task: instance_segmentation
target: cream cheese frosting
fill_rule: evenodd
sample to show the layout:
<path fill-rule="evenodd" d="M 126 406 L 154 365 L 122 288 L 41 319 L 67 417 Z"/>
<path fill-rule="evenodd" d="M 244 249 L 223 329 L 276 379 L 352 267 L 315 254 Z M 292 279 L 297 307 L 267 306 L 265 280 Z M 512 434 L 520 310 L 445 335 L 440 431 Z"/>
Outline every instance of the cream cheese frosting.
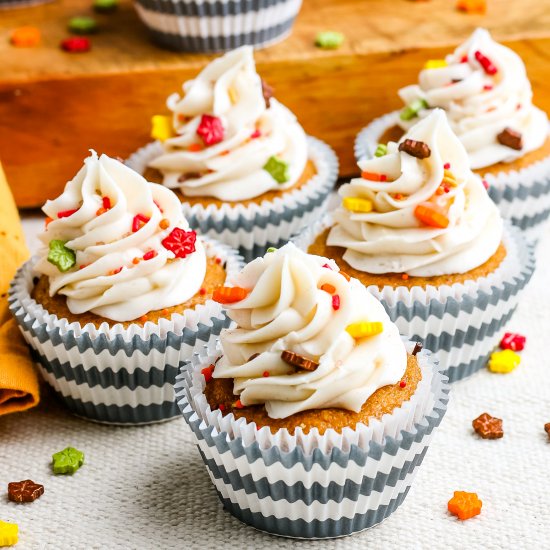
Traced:
<path fill-rule="evenodd" d="M 163 173 L 163 184 L 170 188 L 178 189 L 186 196 L 209 196 L 225 201 L 237 201 L 251 199 L 271 190 L 283 190 L 293 186 L 303 173 L 308 158 L 306 135 L 293 114 L 273 98 L 264 100 L 262 81 L 256 71 L 252 46 L 243 46 L 213 61 L 194 79 L 183 84 L 183 95 L 173 94 L 167 99 L 167 106 L 173 114 L 172 123 L 176 135 L 163 142 L 163 153 L 149 164 Z M 214 125 L 215 137 L 203 138 L 204 124 Z M 283 176 L 273 176 L 272 164 L 282 172 Z"/>
<path fill-rule="evenodd" d="M 542 146 L 548 135 L 548 119 L 545 113 L 533 105 L 531 85 L 527 77 L 525 67 L 520 57 L 510 49 L 494 41 L 487 30 L 478 28 L 469 38 L 444 60 L 428 63 L 419 75 L 419 83 L 401 89 L 398 94 L 406 104 L 410 105 L 421 100 L 429 107 L 418 111 L 418 117 L 428 116 L 432 108 L 441 108 L 445 110 L 451 126 L 467 150 L 472 168 L 479 169 L 501 162 L 510 162 Z M 497 136 L 508 128 L 521 135 L 522 149 L 515 149 L 501 143 Z M 399 120 L 400 126 L 407 130 L 417 122 L 418 118 Z"/>
<path fill-rule="evenodd" d="M 234 281 L 235 285 L 250 291 L 241 301 L 227 305 L 229 316 L 237 323 L 237 328 L 223 330 L 220 337 L 223 353 L 212 374 L 216 378 L 234 378 L 234 394 L 238 394 L 243 405 L 264 404 L 270 418 L 284 418 L 303 410 L 336 407 L 358 412 L 369 397 L 380 387 L 399 382 L 406 370 L 407 354 L 397 328 L 390 320 L 383 307 L 356 278 L 349 280 L 340 273 L 334 262 L 318 256 L 308 255 L 289 243 L 280 249 L 266 254 L 247 265 Z M 355 339 L 348 330 L 353 323 L 382 323 L 382 333 Z M 318 367 L 311 371 L 296 369 L 281 358 L 286 350 L 318 363 Z"/>
<path fill-rule="evenodd" d="M 363 177 L 354 179 L 339 189 L 344 201 L 334 214 L 335 223 L 328 236 L 326 244 L 345 248 L 344 260 L 355 269 L 372 274 L 401 273 L 424 277 L 463 273 L 482 265 L 495 253 L 501 241 L 503 225 L 497 208 L 488 195 L 479 177 L 470 170 L 466 151 L 451 129 L 443 111 L 434 109 L 409 130 L 400 143 L 410 140 L 420 142 L 429 148 L 430 156 L 419 158 L 399 149 L 404 147 L 390 141 L 387 147 L 387 154 L 359 162 Z"/>
<path fill-rule="evenodd" d="M 151 183 L 121 163 L 104 155 L 99 158 L 93 150 L 78 173 L 66 186 L 62 194 L 54 200 L 47 201 L 42 209 L 50 219 L 45 231 L 40 237 L 44 247 L 40 252 L 40 258 L 35 267 L 36 272 L 48 276 L 51 296 L 57 293 L 66 296 L 68 309 L 75 314 L 88 312 L 120 322 L 139 318 L 148 312 L 184 303 L 199 291 L 206 272 L 206 255 L 202 244 L 183 217 L 180 202 L 173 192 L 160 185 Z M 52 245 L 65 247 L 62 252 L 69 255 L 71 261 L 60 270 L 52 261 Z"/>

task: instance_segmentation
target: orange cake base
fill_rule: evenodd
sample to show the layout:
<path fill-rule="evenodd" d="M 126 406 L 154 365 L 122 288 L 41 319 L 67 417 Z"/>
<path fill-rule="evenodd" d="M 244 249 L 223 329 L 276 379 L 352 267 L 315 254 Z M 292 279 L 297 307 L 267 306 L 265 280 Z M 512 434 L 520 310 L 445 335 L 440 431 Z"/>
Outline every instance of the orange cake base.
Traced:
<path fill-rule="evenodd" d="M 309 253 L 333 259 L 343 271 L 362 282 L 366 286 L 377 285 L 380 289 L 385 286 L 397 287 L 402 286 L 409 288 L 417 286 L 424 288 L 431 286 L 451 285 L 455 283 L 462 283 L 468 280 L 475 280 L 488 275 L 496 270 L 506 255 L 505 245 L 501 243 L 494 255 L 489 258 L 485 263 L 478 267 L 462 274 L 455 274 L 432 277 L 414 277 L 398 273 L 370 274 L 355 269 L 348 264 L 343 258 L 346 249 L 334 246 L 328 246 L 326 242 L 330 229 L 325 229 L 308 248 Z"/>
<path fill-rule="evenodd" d="M 126 328 L 132 324 L 142 325 L 148 321 L 155 323 L 162 318 L 169 319 L 173 313 L 182 313 L 186 310 L 191 309 L 200 304 L 204 304 L 207 300 L 211 299 L 214 289 L 224 284 L 226 276 L 225 270 L 222 265 L 216 263 L 215 258 L 207 258 L 207 270 L 202 286 L 204 293 L 199 292 L 182 304 L 159 310 L 149 311 L 147 315 L 134 320 L 120 323 Z M 81 314 L 74 314 L 68 309 L 65 296 L 58 294 L 50 297 L 48 277 L 42 275 L 30 294 L 43 308 L 60 319 L 67 319 L 70 323 L 77 322 L 82 326 L 91 323 L 97 328 L 103 323 L 113 326 L 119 323 L 109 319 L 88 312 Z"/>
<path fill-rule="evenodd" d="M 402 379 L 407 385 L 401 388 L 400 383 L 384 386 L 371 395 L 358 413 L 338 408 L 314 409 L 300 412 L 283 419 L 273 419 L 268 416 L 263 405 L 257 405 L 238 408 L 234 405 L 239 398 L 233 394 L 233 379 L 212 379 L 206 384 L 205 393 L 206 399 L 213 410 L 222 407 L 224 416 L 232 412 L 236 418 L 244 418 L 249 422 L 255 422 L 258 427 L 268 426 L 273 434 L 285 427 L 292 435 L 298 426 L 306 433 L 316 427 L 321 435 L 330 428 L 340 433 L 346 426 L 354 430 L 357 423 L 368 425 L 370 419 L 379 419 L 385 414 L 390 414 L 403 403 L 411 398 L 422 376 L 421 371 L 415 356 L 409 355 L 406 371 Z"/>

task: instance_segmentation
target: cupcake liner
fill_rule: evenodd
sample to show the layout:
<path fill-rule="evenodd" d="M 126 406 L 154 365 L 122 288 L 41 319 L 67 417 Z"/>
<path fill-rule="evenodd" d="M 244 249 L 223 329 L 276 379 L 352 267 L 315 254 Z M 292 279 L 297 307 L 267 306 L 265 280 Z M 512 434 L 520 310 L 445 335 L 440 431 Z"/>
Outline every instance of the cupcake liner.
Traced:
<path fill-rule="evenodd" d="M 503 261 L 494 272 L 485 277 L 449 285 L 418 287 L 413 288 L 384 286 L 380 291 L 376 285 L 369 286 L 368 290 L 381 301 L 391 319 L 398 327 L 400 332 L 413 340 L 420 340 L 426 348 L 436 353 L 451 382 L 465 378 L 484 367 L 490 354 L 498 343 L 502 330 L 514 313 L 522 290 L 530 280 L 535 268 L 533 246 L 527 243 L 518 228 L 505 223 L 503 240 L 507 253 Z M 333 224 L 332 217 L 328 214 L 325 218 L 293 239 L 297 246 L 305 251 L 318 235 Z"/>
<path fill-rule="evenodd" d="M 434 430 L 445 414 L 449 389 L 446 379 L 439 370 L 437 359 L 426 351 L 418 355 L 423 377 L 412 398 L 395 411 L 369 423 L 346 429 L 339 433 L 329 429 L 322 435 L 315 429 L 305 435 L 299 428 L 292 437 L 285 429 L 274 434 L 266 427 L 259 428 L 243 419 L 236 420 L 232 414 L 223 417 L 218 410 L 212 411 L 203 394 L 205 382 L 200 370 L 215 361 L 222 351 L 218 349 L 204 350 L 183 366 L 176 382 L 176 399 L 184 417 L 194 433 L 202 457 L 222 503 L 235 517 L 256 528 L 277 535 L 298 538 L 328 538 L 344 536 L 372 527 L 387 518 L 403 501 L 426 452 Z M 406 345 L 410 351 L 414 344 L 410 342 Z"/>
<path fill-rule="evenodd" d="M 271 201 L 264 201 L 260 204 L 254 203 L 247 205 L 226 203 L 219 207 L 212 205 L 205 206 L 198 204 L 193 206 L 183 203 L 183 211 L 191 226 L 202 234 L 219 240 L 237 249 L 247 262 L 264 254 L 268 247 L 279 247 L 286 243 L 293 234 L 317 220 L 324 212 L 337 178 L 338 170 L 338 160 L 333 150 L 323 142 L 308 135 L 308 153 L 317 170 L 316 175 L 300 188 L 283 194 Z M 162 153 L 162 146 L 158 141 L 144 147 L 129 157 L 125 164 L 142 175 L 148 164 Z"/>
<path fill-rule="evenodd" d="M 70 323 L 48 312 L 30 296 L 33 283 L 33 268 L 38 258 L 34 258 L 20 267 L 11 285 L 9 295 L 9 307 L 17 322 L 44 379 L 50 384 L 73 413 L 98 422 L 121 424 L 141 424 L 161 421 L 176 417 L 179 413 L 174 403 L 173 385 L 180 364 L 206 343 L 213 342 L 219 334 L 230 322 L 220 305 L 210 300 L 182 314 L 173 314 L 170 319 L 160 319 L 157 323 L 147 322 L 142 326 L 134 323 L 125 329 L 121 323 L 110 326 L 105 322 L 97 329 L 92 323 L 82 326 L 77 322 Z M 228 277 L 237 273 L 242 268 L 242 260 L 231 248 L 204 238 L 207 254 L 219 256 L 225 264 Z"/>
<path fill-rule="evenodd" d="M 524 233 L 525 238 L 530 242 L 536 243 L 547 226 L 547 222 L 550 215 L 550 156 L 517 171 L 501 172 L 495 175 L 487 174 L 482 177 L 489 183 L 488 194 L 497 205 L 503 218 L 510 220 L 512 224 L 519 227 Z M 357 161 L 373 156 L 379 139 L 385 130 L 397 124 L 399 113 L 395 111 L 376 119 L 357 135 L 354 148 Z"/>
<path fill-rule="evenodd" d="M 135 5 L 138 15 L 148 28 L 154 42 L 165 48 L 178 51 L 203 52 L 214 52 L 227 51 L 245 45 L 252 45 L 258 48 L 267 46 L 282 40 L 290 34 L 292 26 L 301 6 L 301 0 L 136 0 Z"/>

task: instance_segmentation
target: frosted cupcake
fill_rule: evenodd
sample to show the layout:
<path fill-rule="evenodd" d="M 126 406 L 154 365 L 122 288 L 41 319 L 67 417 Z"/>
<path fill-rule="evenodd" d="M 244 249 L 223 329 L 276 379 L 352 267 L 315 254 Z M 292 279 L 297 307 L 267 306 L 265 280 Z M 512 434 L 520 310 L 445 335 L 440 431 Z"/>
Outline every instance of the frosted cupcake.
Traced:
<path fill-rule="evenodd" d="M 486 29 L 477 29 L 468 40 L 443 60 L 429 60 L 419 75 L 419 83 L 400 89 L 399 94 L 406 106 L 400 113 L 393 113 L 375 121 L 358 136 L 356 147 L 358 158 L 372 156 L 378 144 L 397 139 L 421 118 L 425 117 L 435 108 L 444 108 L 451 127 L 467 150 L 471 168 L 485 180 L 491 197 L 497 204 L 503 216 L 525 231 L 530 238 L 538 238 L 550 213 L 550 144 L 548 119 L 545 113 L 533 105 L 531 88 L 522 59 L 510 49 L 494 42 Z"/>
<path fill-rule="evenodd" d="M 452 381 L 462 378 L 481 368 L 497 341 L 502 328 L 514 312 L 520 292 L 530 279 L 534 268 L 533 252 L 516 229 L 504 227 L 498 210 L 489 197 L 479 177 L 472 173 L 464 147 L 452 131 L 443 110 L 435 109 L 409 130 L 399 143 L 389 142 L 382 156 L 358 162 L 363 175 L 340 188 L 342 203 L 333 216 L 298 238 L 299 244 L 312 252 L 333 258 L 341 269 L 362 281 L 382 302 L 402 333 L 420 341 L 437 354 Z"/>
<path fill-rule="evenodd" d="M 182 368 L 176 386 L 178 404 L 195 435 L 202 456 L 224 507 L 243 522 L 274 534 L 302 538 L 326 538 L 348 535 L 372 526 L 387 518 L 403 501 L 446 407 L 448 387 L 433 357 L 402 339 L 379 302 L 356 280 L 342 275 L 332 260 L 303 253 L 291 243 L 248 264 L 232 282 L 235 286 L 222 288 L 215 294 L 226 306 L 237 328 L 222 331 L 218 349 L 204 352 Z"/>
<path fill-rule="evenodd" d="M 39 254 L 19 270 L 10 288 L 10 308 L 34 354 L 44 378 L 73 412 L 93 420 L 127 424 L 160 421 L 176 416 L 173 395 L 173 384 L 180 362 L 190 357 L 194 351 L 215 338 L 227 321 L 219 305 L 211 300 L 212 290 L 224 282 L 227 274 L 240 266 L 239 257 L 227 247 L 208 240 L 203 242 L 189 227 L 176 196 L 162 185 L 152 184 L 116 160 L 92 152 L 83 167 L 58 198 L 47 202 L 43 209 L 48 217 L 41 239 L 44 245 Z"/>
<path fill-rule="evenodd" d="M 168 98 L 167 105 L 172 113 L 170 117 L 155 117 L 153 136 L 161 139 L 136 152 L 126 163 L 134 169 L 174 190 L 182 200 L 184 212 L 191 226 L 236 248 L 249 260 L 261 254 L 270 246 L 278 246 L 287 241 L 291 235 L 317 218 L 323 210 L 337 177 L 337 160 L 332 150 L 322 142 L 307 136 L 293 114 L 272 96 L 272 91 L 256 72 L 252 47 L 243 47 L 214 60 L 195 79 L 184 83 L 182 95 L 174 94 Z"/>

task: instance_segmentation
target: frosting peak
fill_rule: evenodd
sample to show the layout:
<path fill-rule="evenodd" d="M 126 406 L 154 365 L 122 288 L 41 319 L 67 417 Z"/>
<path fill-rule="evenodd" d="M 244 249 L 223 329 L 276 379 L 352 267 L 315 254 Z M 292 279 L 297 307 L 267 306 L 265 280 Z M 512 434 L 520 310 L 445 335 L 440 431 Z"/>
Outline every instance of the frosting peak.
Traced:
<path fill-rule="evenodd" d="M 87 311 L 117 321 L 129 321 L 140 317 L 150 311 L 169 307 L 186 302 L 200 289 L 206 270 L 206 256 L 202 245 L 182 215 L 180 202 L 172 192 L 160 185 L 150 183 L 121 163 L 104 155 L 99 158 L 93 151 L 75 178 L 67 183 L 63 193 L 55 200 L 48 201 L 42 209 L 50 219 L 45 231 L 40 237 L 45 246 L 40 252 L 41 258 L 34 269 L 49 277 L 51 295 L 58 293 L 67 296 L 67 306 L 72 313 L 79 314 Z"/>
<path fill-rule="evenodd" d="M 548 136 L 548 122 L 546 114 L 532 105 L 532 91 L 522 59 L 512 50 L 493 41 L 487 30 L 479 28 L 465 42 L 443 60 L 429 60 L 419 75 L 419 83 L 401 89 L 399 95 L 408 106 L 401 115 L 399 123 L 404 129 L 408 129 L 417 122 L 416 116 L 425 117 L 432 108 L 443 108 L 446 112 L 451 127 L 466 148 L 472 169 L 482 168 L 501 162 L 509 162 L 541 146 Z M 502 134 L 510 130 L 520 135 L 514 144 Z"/>
<path fill-rule="evenodd" d="M 211 196 L 221 200 L 232 201 L 251 199 L 273 189 L 285 189 L 291 187 L 301 176 L 307 160 L 306 135 L 292 113 L 273 98 L 264 98 L 262 80 L 256 71 L 252 47 L 244 46 L 214 60 L 193 80 L 186 82 L 183 87 L 183 95 L 173 94 L 167 99 L 167 106 L 173 112 L 172 123 L 175 135 L 163 143 L 164 153 L 151 162 L 150 166 L 163 172 L 165 186 L 179 189 L 186 196 Z M 268 162 L 285 163 L 286 173 L 284 179 L 273 177 Z"/>
<path fill-rule="evenodd" d="M 377 274 L 394 272 L 426 277 L 465 272 L 481 265 L 493 255 L 500 244 L 502 233 L 502 222 L 496 207 L 490 199 L 479 178 L 469 170 L 466 151 L 452 131 L 442 110 L 435 109 L 408 131 L 399 144 L 390 142 L 385 155 L 360 162 L 362 176 L 341 187 L 342 205 L 334 215 L 336 223 L 330 232 L 327 240 L 327 244 L 347 248 L 343 259 L 354 268 L 364 272 Z"/>
<path fill-rule="evenodd" d="M 213 377 L 234 379 L 234 390 L 244 405 L 265 404 L 267 414 L 273 418 L 284 418 L 302 410 L 336 407 L 358 412 L 367 399 L 380 387 L 399 382 L 406 369 L 406 350 L 396 327 L 390 320 L 381 304 L 355 279 L 347 280 L 332 261 L 303 253 L 291 243 L 252 262 L 236 277 L 235 284 L 250 291 L 241 301 L 228 305 L 228 314 L 237 324 L 237 328 L 223 330 L 220 337 L 224 355 L 216 365 Z M 373 334 L 361 336 L 351 329 L 365 322 Z"/>

